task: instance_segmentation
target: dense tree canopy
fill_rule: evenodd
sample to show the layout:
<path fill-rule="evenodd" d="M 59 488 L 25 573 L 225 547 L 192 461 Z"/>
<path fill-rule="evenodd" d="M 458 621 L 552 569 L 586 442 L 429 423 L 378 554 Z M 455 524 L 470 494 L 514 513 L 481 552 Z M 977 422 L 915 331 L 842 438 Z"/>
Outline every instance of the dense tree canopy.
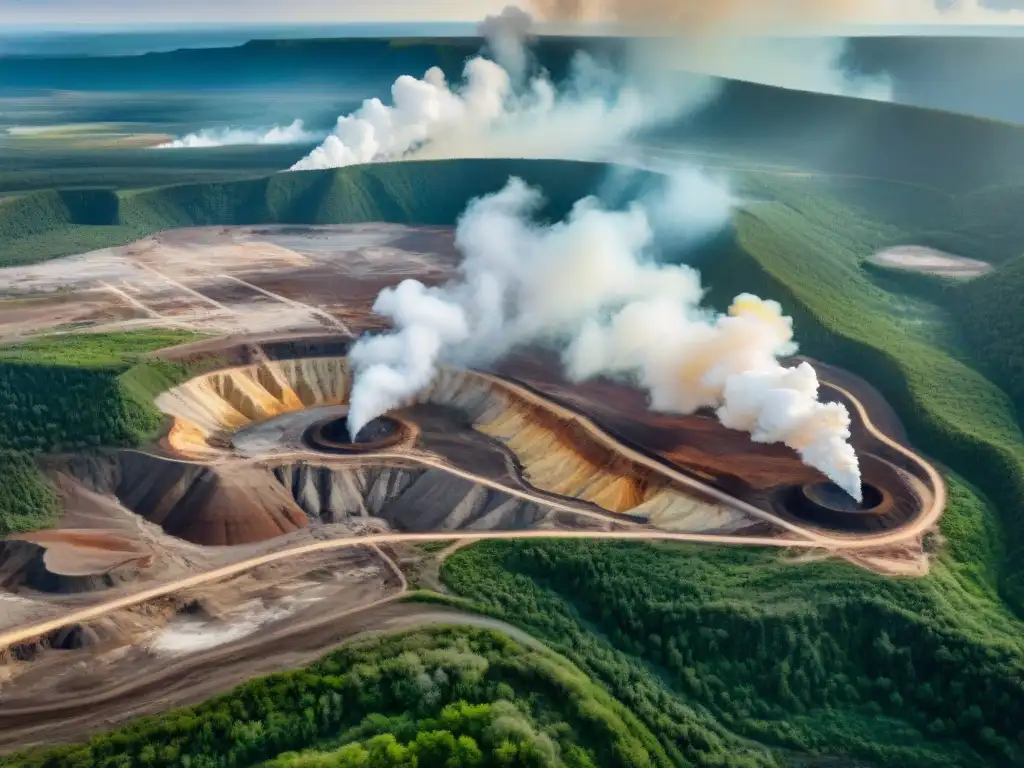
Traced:
<path fill-rule="evenodd" d="M 943 584 L 918 581 L 888 581 L 843 564 L 787 565 L 772 551 L 558 541 L 533 543 L 491 542 L 461 550 L 446 561 L 443 580 L 494 615 L 521 625 L 561 650 L 630 707 L 668 748 L 682 751 L 675 764 L 708 764 L 693 744 L 716 742 L 729 747 L 728 732 L 805 753 L 846 754 L 889 766 L 1012 765 L 1024 760 L 1024 648 L 1019 623 Z"/>
<path fill-rule="evenodd" d="M 352 643 L 308 668 L 250 681 L 229 694 L 192 708 L 144 719 L 83 745 L 0 758 L 0 765 L 23 768 L 163 766 L 202 768 L 257 765 L 266 761 L 275 768 L 298 766 L 438 766 L 518 766 L 524 768 L 637 768 L 670 765 L 650 733 L 617 702 L 561 656 L 534 648 L 527 648 L 491 631 L 475 629 L 442 629 Z"/>
<path fill-rule="evenodd" d="M 156 394 L 191 374 L 189 367 L 143 357 L 144 352 L 189 340 L 195 335 L 176 332 L 141 332 L 124 334 L 49 337 L 0 350 L 0 534 L 36 529 L 51 524 L 58 514 L 56 495 L 38 468 L 33 458 L 41 454 L 135 445 L 159 429 L 163 418 L 152 402 Z"/>

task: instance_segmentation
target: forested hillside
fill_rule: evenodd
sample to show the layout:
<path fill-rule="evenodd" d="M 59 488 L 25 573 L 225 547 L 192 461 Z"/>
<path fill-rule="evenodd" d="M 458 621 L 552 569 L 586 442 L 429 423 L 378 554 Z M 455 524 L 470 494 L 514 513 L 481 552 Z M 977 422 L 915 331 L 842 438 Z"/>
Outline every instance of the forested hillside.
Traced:
<path fill-rule="evenodd" d="M 901 292 L 887 282 L 882 287 L 861 263 L 884 246 L 913 241 L 915 231 L 893 213 L 883 219 L 861 192 L 850 196 L 847 185 L 826 178 L 759 177 L 751 188 L 760 197 L 774 202 L 752 205 L 734 217 L 736 245 L 701 265 L 712 303 L 723 308 L 736 293 L 747 290 L 779 301 L 794 318 L 795 335 L 805 353 L 852 370 L 875 385 L 903 418 L 914 444 L 971 482 L 983 495 L 978 504 L 961 510 L 953 499 L 945 515 L 963 522 L 951 546 L 968 546 L 984 554 L 972 565 L 1020 615 L 1024 615 L 1024 519 L 1017 512 L 1024 496 L 1024 439 L 1010 398 L 979 371 L 978 350 L 964 340 L 959 316 L 949 311 L 951 302 L 937 302 Z M 893 194 L 890 183 L 875 181 L 883 200 Z"/>
<path fill-rule="evenodd" d="M 248 766 L 265 763 L 270 766 L 451 768 L 475 766 L 538 768 L 637 768 L 671 765 L 657 739 L 626 708 L 559 655 L 518 644 L 492 631 L 450 628 L 352 643 L 308 668 L 254 680 L 221 697 L 192 708 L 142 720 L 82 745 L 1 758 L 0 765 L 22 768 L 57 768 L 61 766 Z M 729 757 L 720 744 L 699 743 L 693 748 L 711 764 L 725 765 Z M 751 768 L 775 762 L 763 755 L 727 764 Z"/>
<path fill-rule="evenodd" d="M 996 271 L 975 279 L 949 294 L 958 311 L 958 316 L 968 339 L 983 365 L 1013 398 L 1019 413 L 1024 406 L 1024 294 L 1024 255 L 999 267 Z"/>
<path fill-rule="evenodd" d="M 1024 168 L 1024 126 L 904 105 L 791 90 L 731 80 L 718 98 L 696 115 L 653 132 L 649 138 L 692 148 L 707 148 L 726 155 L 764 163 L 790 163 L 810 171 L 894 180 L 930 187 L 944 193 L 962 194 L 990 186 L 1017 183 Z"/>
<path fill-rule="evenodd" d="M 1024 441 L 1009 397 L 976 369 L 978 351 L 961 336 L 963 323 L 944 305 L 877 278 L 862 262 L 881 247 L 911 240 L 937 226 L 932 202 L 946 194 L 931 188 L 914 194 L 901 182 L 763 173 L 735 173 L 737 186 L 750 199 L 701 268 L 711 304 L 721 309 L 737 292 L 752 291 L 783 302 L 804 351 L 867 377 L 899 411 L 915 444 L 945 465 L 951 494 L 938 534 L 926 537 L 933 570 L 924 579 L 885 579 L 842 563 L 794 563 L 775 551 L 559 542 L 479 545 L 456 553 L 446 563 L 443 579 L 474 608 L 520 625 L 564 654 L 592 679 L 593 689 L 566 697 L 568 709 L 525 697 L 515 674 L 544 679 L 527 660 L 489 680 L 498 687 L 457 686 L 404 720 L 394 718 L 410 701 L 374 698 L 388 686 L 411 690 L 367 660 L 373 693 L 354 693 L 344 675 L 362 657 L 347 657 L 326 679 L 315 672 L 277 678 L 271 693 L 248 687 L 188 713 L 145 721 L 90 746 L 36 758 L 25 765 L 122 764 L 123 756 L 157 765 L 246 765 L 273 758 L 278 766 L 420 764 L 543 764 L 530 747 L 507 747 L 486 729 L 506 716 L 508 701 L 529 715 L 530 733 L 547 733 L 564 765 L 829 765 L 826 755 L 881 766 L 1012 766 L 1024 762 L 1024 648 L 1019 614 L 1024 613 L 1024 527 L 1017 511 L 1024 496 Z M 116 226 L 129 231 L 187 224 L 274 221 L 388 220 L 451 223 L 468 197 L 499 187 L 511 172 L 544 187 L 556 217 L 579 195 L 597 187 L 606 169 L 599 165 L 462 160 L 456 163 L 406 163 L 217 185 L 50 199 L 57 219 L 102 220 L 116 204 Z M 124 391 L 131 380 L 174 379 L 123 355 L 79 354 L 87 372 L 107 375 L 99 389 L 124 396 L 113 421 L 90 415 L 111 436 L 138 434 L 147 426 Z M 33 416 L 9 441 L 34 447 L 78 438 Z M 54 365 L 59 345 L 14 352 L 6 365 Z M 445 713 L 440 707 L 460 700 L 488 706 L 476 711 L 483 727 L 465 725 L 460 707 Z M 332 692 L 372 706 L 341 709 Z M 402 647 L 381 645 L 382 654 L 402 654 Z"/>
<path fill-rule="evenodd" d="M 549 203 L 543 214 L 561 218 L 577 199 L 596 190 L 607 168 L 604 164 L 552 161 L 460 160 L 369 165 L 329 171 L 280 174 L 246 181 L 191 184 L 117 193 L 109 190 L 44 191 L 0 201 L 0 240 L 6 245 L 0 255 L 0 266 L 24 263 L 130 242 L 162 229 L 191 226 L 272 223 L 301 224 L 328 224 L 378 221 L 428 225 L 453 225 L 470 198 L 501 189 L 511 174 L 543 188 Z M 652 175 L 640 172 L 635 183 L 649 182 Z"/>
<path fill-rule="evenodd" d="M 881 766 L 1017 766 L 1024 758 L 1024 649 L 1018 623 L 958 587 L 944 564 L 927 580 L 887 580 L 842 563 L 786 564 L 773 552 L 745 548 L 564 542 L 490 542 L 461 550 L 446 561 L 442 574 L 445 583 L 485 611 L 529 630 L 567 656 L 629 706 L 662 741 L 676 765 L 688 765 L 693 756 L 672 751 L 692 733 L 719 729 L 801 755 L 843 755 Z"/>
<path fill-rule="evenodd" d="M 389 84 L 402 74 L 421 76 L 431 67 L 439 65 L 450 79 L 457 81 L 466 59 L 479 52 L 484 41 L 479 38 L 394 39 L 361 37 L 344 39 L 254 40 L 240 46 L 156 52 L 132 56 L 92 56 L 0 57 L 0 88 L 119 91 L 175 91 L 180 90 L 301 88 L 330 82 L 337 90 L 358 83 L 369 96 L 377 92 L 376 86 Z M 574 52 L 582 48 L 615 55 L 622 47 L 621 40 L 547 37 L 538 41 L 532 52 L 556 79 L 562 77 Z"/>
<path fill-rule="evenodd" d="M 152 403 L 155 395 L 189 375 L 187 366 L 141 357 L 144 352 L 194 339 L 194 335 L 180 332 L 139 332 L 123 334 L 49 337 L 0 350 L 0 535 L 42 527 L 54 520 L 58 510 L 55 495 L 33 461 L 39 454 L 80 450 L 104 446 L 128 446 L 136 444 L 158 429 L 163 419 Z"/>
<path fill-rule="evenodd" d="M 565 658 L 485 630 L 447 629 L 372 639 L 348 645 L 308 668 L 248 682 L 230 693 L 190 709 L 149 717 L 80 745 L 0 758 L 0 765 L 47 768 L 70 765 L 395 767 L 514 766 L 583 768 L 625 766 L 821 766 L 844 763 L 913 768 L 1009 766 L 1021 763 L 1024 654 L 1018 624 L 984 599 L 961 588 L 945 563 L 927 580 L 884 579 L 844 563 L 788 564 L 773 550 L 692 546 L 551 541 L 483 543 L 458 551 L 445 562 L 441 578 L 464 599 L 424 595 L 420 599 L 451 602 L 518 624 Z"/>

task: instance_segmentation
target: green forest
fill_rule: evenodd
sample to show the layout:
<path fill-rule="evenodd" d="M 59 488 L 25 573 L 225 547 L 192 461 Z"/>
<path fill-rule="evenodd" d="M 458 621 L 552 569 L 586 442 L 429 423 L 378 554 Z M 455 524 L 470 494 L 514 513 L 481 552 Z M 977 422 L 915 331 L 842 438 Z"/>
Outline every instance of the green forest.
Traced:
<path fill-rule="evenodd" d="M 970 281 L 953 292 L 952 299 L 957 309 L 967 340 L 977 351 L 982 365 L 1013 399 L 1019 412 L 1024 406 L 1024 351 L 1020 342 L 1024 334 L 1024 247 L 1020 256 L 1003 265 L 996 271 Z"/>
<path fill-rule="evenodd" d="M 307 668 L 250 681 L 226 695 L 191 708 L 141 720 L 125 728 L 93 738 L 88 744 L 0 758 L 0 765 L 22 768 L 165 766 L 212 768 L 216 766 L 359 766 L 421 768 L 455 768 L 459 766 L 503 766 L 529 768 L 617 768 L 670 765 L 652 735 L 624 707 L 563 657 L 536 647 L 525 647 L 493 631 L 452 627 L 351 643 Z M 733 763 L 755 767 L 760 762 Z"/>
<path fill-rule="evenodd" d="M 583 542 L 489 542 L 459 551 L 446 562 L 442 574 L 445 583 L 485 612 L 523 627 L 572 660 L 621 700 L 672 750 L 680 729 L 721 737 L 722 732 L 804 755 L 847 755 L 881 766 L 1014 765 L 1024 759 L 1024 647 L 1018 622 L 1002 614 L 994 603 L 970 594 L 943 563 L 925 580 L 886 580 L 842 563 L 787 564 L 773 551 L 674 545 L 611 545 Z M 675 754 L 674 765 L 692 764 L 693 755 Z"/>
<path fill-rule="evenodd" d="M 735 243 L 701 265 L 705 284 L 711 286 L 708 301 L 720 307 L 742 290 L 778 300 L 794 319 L 795 334 L 802 352 L 860 374 L 877 388 L 900 414 L 912 441 L 982 492 L 968 508 L 951 501 L 945 517 L 958 520 L 961 534 L 949 541 L 950 548 L 971 548 L 984 556 L 967 566 L 1020 615 L 1024 615 L 1024 519 L 1016 512 L 1024 495 L 1024 439 L 1011 398 L 984 374 L 979 350 L 967 340 L 962 317 L 934 294 L 882 279 L 862 263 L 881 248 L 914 239 L 914 221 L 921 221 L 912 204 L 898 210 L 887 203 L 896 193 L 872 195 L 868 192 L 892 186 L 878 181 L 836 183 L 826 179 L 792 179 L 749 172 L 745 190 L 776 202 L 751 205 L 734 217 Z"/>
<path fill-rule="evenodd" d="M 560 219 L 578 198 L 597 188 L 608 167 L 597 162 L 482 160 L 408 162 L 349 167 L 337 170 L 275 175 L 237 181 L 202 183 L 119 191 L 109 189 L 41 190 L 0 201 L 0 242 L 4 243 L 0 266 L 30 263 L 60 256 L 128 243 L 163 229 L 191 226 L 281 223 L 290 224 L 322 224 L 384 222 L 428 225 L 453 225 L 469 199 L 501 188 L 511 174 L 543 188 L 549 202 L 543 214 Z M 636 183 L 650 181 L 651 175 L 640 173 Z"/>
<path fill-rule="evenodd" d="M 247 682 L 225 695 L 196 706 L 141 720 L 82 744 L 0 758 L 0 765 L 51 768 L 70 766 L 315 766 L 333 767 L 564 766 L 728 766 L 732 768 L 841 765 L 840 757 L 864 766 L 943 767 L 1014 766 L 1024 760 L 1024 652 L 1019 623 L 962 581 L 946 555 L 927 579 L 887 579 L 843 563 L 789 564 L 775 550 L 571 541 L 481 543 L 454 553 L 442 568 L 442 581 L 460 597 L 415 592 L 413 598 L 485 613 L 523 628 L 545 645 L 524 644 L 496 631 L 451 627 L 351 642 L 310 667 Z"/>
<path fill-rule="evenodd" d="M 992 206 L 998 187 L 972 194 L 938 168 L 913 179 L 786 175 L 752 167 L 734 174 L 737 191 L 752 201 L 734 216 L 732 230 L 700 268 L 718 309 L 743 290 L 778 299 L 793 318 L 801 351 L 861 374 L 895 406 L 916 445 L 945 468 L 951 496 L 939 530 L 924 541 L 933 565 L 925 579 L 886 579 L 840 562 L 796 563 L 772 550 L 550 542 L 477 544 L 447 559 L 441 578 L 458 597 L 420 595 L 513 623 L 543 641 L 548 653 L 482 630 L 446 629 L 353 643 L 306 669 L 257 680 L 195 708 L 143 720 L 80 745 L 0 761 L 11 766 L 547 766 L 965 766 L 1024 765 L 1024 560 L 1024 440 L 1015 406 L 1024 394 L 1017 351 L 1006 340 L 1021 338 L 1015 313 L 1024 272 L 1014 252 L 1019 225 L 1013 208 Z M 0 236 L 13 238 L 8 263 L 45 259 L 81 245 L 118 243 L 164 227 L 214 223 L 384 221 L 452 223 L 468 197 L 500 186 L 511 172 L 546 188 L 556 217 L 582 192 L 596 187 L 606 169 L 600 165 L 462 160 L 455 163 L 412 163 L 132 192 L 36 193 L 0 203 Z M 143 358 L 144 351 L 176 342 L 164 334 L 125 337 L 69 337 L 3 350 L 0 358 L 0 443 L 7 480 L 0 488 L 0 524 L 5 532 L 45 524 L 57 503 L 32 460 L 38 453 L 137 443 L 160 425 L 151 396 L 189 373 L 184 368 Z M 993 275 L 956 288 L 897 276 L 865 266 L 878 248 L 920 241 L 1001 264 Z M 988 124 L 982 134 L 1011 147 L 1010 128 Z M 726 137 L 741 153 L 746 137 Z"/>
<path fill-rule="evenodd" d="M 92 449 L 104 446 L 134 446 L 153 434 L 164 421 L 152 402 L 155 395 L 186 378 L 193 372 L 186 366 L 146 357 L 146 352 L 195 339 L 194 334 L 165 331 L 142 331 L 133 333 L 51 336 L 0 349 L 0 488 L 0 535 L 41 528 L 54 523 L 59 512 L 57 497 L 34 461 L 38 455 Z"/>

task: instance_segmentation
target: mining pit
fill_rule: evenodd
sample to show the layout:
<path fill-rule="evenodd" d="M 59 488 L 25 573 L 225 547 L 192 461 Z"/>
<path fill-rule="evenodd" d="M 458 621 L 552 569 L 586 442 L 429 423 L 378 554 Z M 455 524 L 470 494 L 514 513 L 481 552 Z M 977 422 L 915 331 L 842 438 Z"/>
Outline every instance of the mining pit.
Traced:
<path fill-rule="evenodd" d="M 346 415 L 338 418 L 333 418 L 321 423 L 315 424 L 306 431 L 304 441 L 314 450 L 330 453 L 354 454 L 380 451 L 401 442 L 407 431 L 401 423 L 392 417 L 384 416 L 372 420 L 363 427 L 354 440 L 351 436 Z"/>
<path fill-rule="evenodd" d="M 451 276 L 456 265 L 452 229 L 362 225 L 354 227 L 216 227 L 167 232 L 124 247 L 0 273 L 11 301 L 0 301 L 0 338 L 22 339 L 41 331 L 175 326 L 221 336 L 156 353 L 164 359 L 192 362 L 217 359 L 221 367 L 165 392 L 156 401 L 170 423 L 167 432 L 145 449 L 49 458 L 45 465 L 67 511 L 58 529 L 0 541 L 0 632 L 72 615 L 75 611 L 280 553 L 289 557 L 111 612 L 101 618 L 54 629 L 0 652 L 0 752 L 47 741 L 59 722 L 61 739 L 76 738 L 132 716 L 203 698 L 252 676 L 301 664 L 350 634 L 420 619 L 426 609 L 392 603 L 408 587 L 405 563 L 420 557 L 413 545 L 353 546 L 290 557 L 297 548 L 384 532 L 466 532 L 515 536 L 527 532 L 671 532 L 711 543 L 717 539 L 817 546 L 818 540 L 866 547 L 873 567 L 904 554 L 873 548 L 873 538 L 914 527 L 925 513 L 933 514 L 941 492 L 918 460 L 875 434 L 852 407 L 854 443 L 865 469 L 865 505 L 853 510 L 785 446 L 759 444 L 703 415 L 684 416 L 649 412 L 643 392 L 611 381 L 567 382 L 550 352 L 529 349 L 503 363 L 494 374 L 446 369 L 412 401 L 373 422 L 353 440 L 345 424 L 352 378 L 346 357 L 354 335 L 382 324 L 369 310 L 379 290 L 411 276 L 433 285 Z M 847 403 L 847 389 L 879 413 L 896 442 L 906 441 L 897 420 L 861 381 L 838 371 L 843 390 L 823 383 L 823 395 Z M 88 306 L 80 314 L 73 300 L 88 296 Z M 916 530 L 903 547 L 920 549 Z"/>

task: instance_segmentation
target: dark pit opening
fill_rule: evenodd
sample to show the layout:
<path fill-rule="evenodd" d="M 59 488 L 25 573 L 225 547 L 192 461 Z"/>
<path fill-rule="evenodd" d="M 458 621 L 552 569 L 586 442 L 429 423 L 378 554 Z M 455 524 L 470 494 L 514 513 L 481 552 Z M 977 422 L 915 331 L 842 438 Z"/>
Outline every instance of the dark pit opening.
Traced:
<path fill-rule="evenodd" d="M 399 442 L 403 435 L 403 428 L 400 422 L 387 416 L 378 417 L 370 422 L 361 429 L 355 441 L 350 434 L 346 415 L 313 425 L 305 434 L 305 442 L 314 449 L 330 452 L 352 453 L 377 450 Z"/>
<path fill-rule="evenodd" d="M 388 438 L 398 434 L 399 426 L 397 422 L 387 417 L 379 417 L 366 424 L 360 431 L 355 440 L 350 436 L 347 418 L 343 418 L 332 421 L 324 425 L 321 433 L 328 441 L 341 444 L 349 444 L 374 443 Z"/>
<path fill-rule="evenodd" d="M 826 508 L 840 512 L 853 513 L 872 510 L 882 504 L 884 498 L 882 492 L 875 486 L 866 483 L 862 485 L 862 501 L 858 502 L 844 490 L 832 482 L 823 482 L 804 486 L 803 491 L 807 498 L 816 504 Z"/>

